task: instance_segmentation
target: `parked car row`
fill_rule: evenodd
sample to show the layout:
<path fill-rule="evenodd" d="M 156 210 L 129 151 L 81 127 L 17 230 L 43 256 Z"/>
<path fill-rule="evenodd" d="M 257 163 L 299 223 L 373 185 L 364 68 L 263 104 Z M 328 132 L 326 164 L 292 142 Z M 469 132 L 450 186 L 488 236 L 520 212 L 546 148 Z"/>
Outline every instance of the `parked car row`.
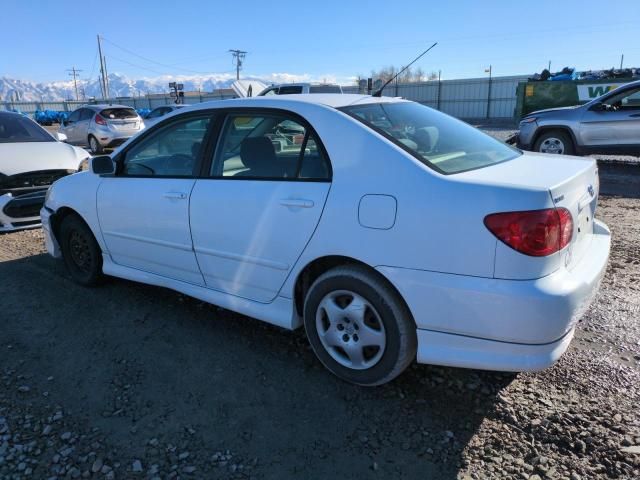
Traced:
<path fill-rule="evenodd" d="M 89 171 L 63 177 L 50 187 L 41 215 L 48 253 L 62 258 L 73 280 L 85 286 L 97 285 L 104 274 L 168 288 L 290 330 L 302 326 L 319 361 L 340 378 L 361 385 L 378 385 L 392 380 L 412 362 L 507 371 L 539 370 L 553 364 L 570 345 L 576 324 L 595 293 L 606 266 L 611 242 L 608 227 L 594 218 L 598 195 L 597 165 L 593 159 L 522 152 L 427 106 L 395 98 L 354 95 L 278 95 L 203 103 L 176 112 L 130 139 L 110 156 L 92 157 Z"/>

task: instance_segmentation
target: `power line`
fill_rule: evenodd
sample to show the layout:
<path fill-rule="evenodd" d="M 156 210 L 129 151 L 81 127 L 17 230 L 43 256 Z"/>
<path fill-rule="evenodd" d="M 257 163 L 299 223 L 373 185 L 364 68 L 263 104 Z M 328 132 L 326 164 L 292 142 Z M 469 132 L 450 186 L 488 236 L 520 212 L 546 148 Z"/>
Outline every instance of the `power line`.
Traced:
<path fill-rule="evenodd" d="M 104 37 L 100 37 L 105 41 L 119 49 L 129 54 L 151 63 L 168 68 L 172 69 L 176 69 L 175 65 L 166 64 L 161 62 L 158 62 L 154 60 L 139 54 L 127 48 L 117 44 L 110 40 Z M 183 68 L 177 68 L 180 70 L 187 72 L 199 74 L 204 74 L 208 72 L 197 71 Z"/>
<path fill-rule="evenodd" d="M 236 79 L 239 80 L 240 71 L 244 62 L 245 57 L 248 52 L 236 49 L 230 49 L 229 51 L 232 55 L 233 59 L 236 69 Z"/>
<path fill-rule="evenodd" d="M 78 102 L 79 98 L 77 80 L 80 71 L 81 73 L 83 70 L 76 69 L 74 65 L 71 69 L 67 69 L 68 75 L 73 77 L 74 86 L 76 99 Z"/>

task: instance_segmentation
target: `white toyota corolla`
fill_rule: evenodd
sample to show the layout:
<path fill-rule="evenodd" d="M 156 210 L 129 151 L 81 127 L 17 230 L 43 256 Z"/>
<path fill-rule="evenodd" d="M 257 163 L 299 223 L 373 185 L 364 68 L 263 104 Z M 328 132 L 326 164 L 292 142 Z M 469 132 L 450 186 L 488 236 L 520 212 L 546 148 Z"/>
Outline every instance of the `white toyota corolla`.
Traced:
<path fill-rule="evenodd" d="M 209 102 L 172 114 L 125 144 L 110 157 L 94 157 L 90 171 L 63 178 L 52 185 L 41 213 L 49 254 L 63 258 L 72 278 L 83 285 L 94 285 L 105 274 L 169 288 L 291 330 L 304 324 L 311 346 L 322 363 L 337 376 L 360 385 L 379 385 L 399 375 L 415 358 L 422 363 L 510 371 L 538 370 L 553 364 L 569 346 L 577 322 L 597 290 L 608 260 L 611 233 L 594 215 L 598 196 L 598 172 L 594 159 L 526 153 L 510 147 L 453 118 L 413 102 L 383 97 L 315 94 Z"/>

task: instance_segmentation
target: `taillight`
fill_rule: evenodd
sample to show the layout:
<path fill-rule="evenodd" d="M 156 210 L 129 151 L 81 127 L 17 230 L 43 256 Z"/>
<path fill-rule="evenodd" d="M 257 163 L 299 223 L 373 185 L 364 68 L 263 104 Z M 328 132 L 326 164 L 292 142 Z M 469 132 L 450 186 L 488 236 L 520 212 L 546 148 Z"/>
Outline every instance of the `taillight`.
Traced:
<path fill-rule="evenodd" d="M 547 256 L 561 250 L 570 243 L 573 232 L 573 222 L 571 214 L 565 207 L 540 210 L 509 212 L 491 214 L 485 217 L 484 224 L 496 237 L 510 247 L 524 254 L 532 256 Z"/>
<path fill-rule="evenodd" d="M 97 113 L 94 119 L 96 124 L 102 125 L 106 126 L 107 124 L 106 120 L 100 115 L 98 114 Z"/>

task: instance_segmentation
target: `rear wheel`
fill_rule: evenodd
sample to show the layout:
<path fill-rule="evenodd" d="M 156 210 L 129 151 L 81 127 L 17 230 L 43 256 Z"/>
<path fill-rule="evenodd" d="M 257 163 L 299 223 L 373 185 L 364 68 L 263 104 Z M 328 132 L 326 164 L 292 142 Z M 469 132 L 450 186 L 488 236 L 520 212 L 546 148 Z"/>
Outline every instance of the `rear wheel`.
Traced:
<path fill-rule="evenodd" d="M 542 133 L 536 141 L 534 147 L 535 151 L 543 153 L 558 154 L 573 155 L 575 149 L 571 138 L 567 133 L 559 130 L 555 130 Z"/>
<path fill-rule="evenodd" d="M 392 287 L 377 274 L 363 267 L 354 265 L 334 268 L 319 277 L 310 288 L 306 297 L 304 309 L 304 323 L 308 339 L 317 356 L 327 369 L 342 379 L 355 384 L 370 386 L 386 383 L 402 373 L 415 357 L 417 347 L 416 328 L 410 313 L 402 300 Z"/>
<path fill-rule="evenodd" d="M 84 221 L 75 215 L 68 215 L 62 221 L 59 231 L 59 238 L 63 259 L 69 273 L 75 282 L 85 286 L 95 286 L 103 279 L 102 266 L 102 253 L 100 248 L 91 231 Z"/>
<path fill-rule="evenodd" d="M 89 147 L 92 154 L 97 155 L 102 154 L 104 150 L 102 146 L 98 141 L 92 134 L 90 137 L 89 135 Z"/>

